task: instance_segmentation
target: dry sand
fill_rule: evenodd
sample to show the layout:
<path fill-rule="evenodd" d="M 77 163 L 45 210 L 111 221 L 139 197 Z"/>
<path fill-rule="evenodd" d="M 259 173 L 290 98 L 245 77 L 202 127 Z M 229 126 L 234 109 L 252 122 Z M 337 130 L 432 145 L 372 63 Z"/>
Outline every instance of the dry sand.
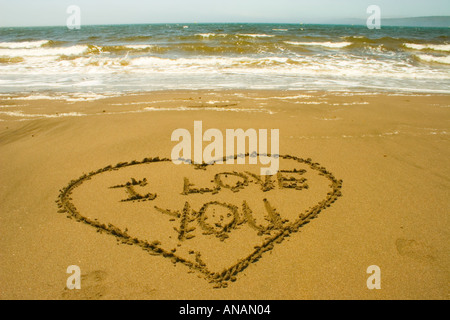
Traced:
<path fill-rule="evenodd" d="M 449 269 L 450 112 L 448 95 L 413 95 L 359 94 L 281 91 L 179 91 L 145 94 L 82 102 L 0 98 L 0 246 L 0 299 L 449 299 Z M 192 132 L 194 120 L 202 120 L 204 129 L 280 129 L 280 164 L 286 178 L 296 179 L 285 183 L 274 177 L 265 184 L 257 179 L 257 169 L 250 165 L 216 165 L 198 169 L 188 165 L 175 166 L 167 160 L 175 143 L 170 140 L 173 129 L 186 128 Z M 78 265 L 82 271 L 81 290 L 66 290 L 67 269 L 68 265 Z M 381 267 L 381 290 L 369 290 L 366 284 L 370 264 Z M 197 188 L 210 188 L 183 195 L 186 177 Z M 227 181 L 217 190 L 217 175 Z M 238 180 L 244 183 L 239 189 L 230 189 Z"/>

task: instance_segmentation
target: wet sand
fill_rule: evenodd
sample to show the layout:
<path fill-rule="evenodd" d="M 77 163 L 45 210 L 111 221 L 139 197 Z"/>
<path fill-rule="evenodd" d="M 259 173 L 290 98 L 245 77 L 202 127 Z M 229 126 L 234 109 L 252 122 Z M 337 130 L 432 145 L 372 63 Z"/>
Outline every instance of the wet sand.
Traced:
<path fill-rule="evenodd" d="M 90 101 L 30 100 L 0 96 L 0 230 L 1 236 L 0 299 L 449 299 L 449 194 L 450 186 L 449 95 L 409 94 L 362 94 L 280 91 L 169 91 Z M 192 132 L 195 120 L 203 120 L 203 129 L 279 129 L 282 177 L 261 181 L 251 165 L 218 165 L 202 168 L 186 165 L 174 166 L 168 159 L 176 142 L 170 141 L 174 129 L 184 128 Z M 79 265 L 82 275 L 81 290 L 66 290 L 67 269 L 68 265 Z M 366 285 L 367 269 L 371 264 L 381 267 L 381 290 L 369 290 Z"/>

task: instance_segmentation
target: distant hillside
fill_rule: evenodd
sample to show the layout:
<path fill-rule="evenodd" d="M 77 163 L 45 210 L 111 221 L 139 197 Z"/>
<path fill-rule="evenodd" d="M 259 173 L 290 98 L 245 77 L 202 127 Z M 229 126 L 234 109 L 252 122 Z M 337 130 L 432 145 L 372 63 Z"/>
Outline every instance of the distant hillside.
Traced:
<path fill-rule="evenodd" d="M 421 17 L 399 18 L 382 18 L 381 23 L 382 26 L 394 26 L 417 27 L 441 27 L 445 28 L 450 27 L 450 16 L 430 16 L 426 17 Z M 360 19 L 345 19 L 341 20 L 332 22 L 333 23 L 339 24 L 362 25 L 366 25 L 366 20 Z"/>

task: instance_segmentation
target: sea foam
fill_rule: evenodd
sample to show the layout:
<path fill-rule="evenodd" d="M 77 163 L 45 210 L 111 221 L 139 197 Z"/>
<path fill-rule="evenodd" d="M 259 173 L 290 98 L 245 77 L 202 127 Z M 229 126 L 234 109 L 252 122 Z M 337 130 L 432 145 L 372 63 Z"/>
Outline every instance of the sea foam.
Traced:
<path fill-rule="evenodd" d="M 410 43 L 406 43 L 405 42 L 404 47 L 411 49 L 418 50 L 427 50 L 442 51 L 446 51 L 446 52 L 450 51 L 450 44 L 418 44 Z"/>
<path fill-rule="evenodd" d="M 343 48 L 351 45 L 353 43 L 349 42 L 301 42 L 285 41 L 286 45 L 287 44 L 298 46 L 317 46 L 329 48 Z"/>
<path fill-rule="evenodd" d="M 17 42 L 0 42 L 0 48 L 15 49 L 23 49 L 38 48 L 44 45 L 45 44 L 49 43 L 49 40 L 41 40 L 37 41 L 33 41 Z"/>
<path fill-rule="evenodd" d="M 446 56 L 441 56 L 441 57 L 429 55 L 421 54 L 422 55 L 417 55 L 418 58 L 423 61 L 430 62 L 445 64 L 450 64 L 450 55 Z"/>

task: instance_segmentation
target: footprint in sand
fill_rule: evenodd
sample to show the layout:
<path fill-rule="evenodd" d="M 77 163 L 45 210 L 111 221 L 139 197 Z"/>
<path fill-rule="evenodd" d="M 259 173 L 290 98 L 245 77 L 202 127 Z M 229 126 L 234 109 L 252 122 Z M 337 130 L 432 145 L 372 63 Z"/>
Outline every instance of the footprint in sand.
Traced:
<path fill-rule="evenodd" d="M 419 261 L 430 262 L 434 261 L 436 259 L 435 256 L 434 249 L 424 244 L 414 240 L 402 239 L 400 238 L 396 240 L 396 247 L 399 254 L 403 256 L 406 256 Z"/>
<path fill-rule="evenodd" d="M 62 294 L 62 298 L 68 300 L 93 300 L 102 299 L 106 292 L 106 287 L 104 283 L 107 275 L 105 271 L 100 270 L 96 270 L 88 273 L 81 276 L 81 289 L 77 289 L 69 290 L 66 286 Z"/>

